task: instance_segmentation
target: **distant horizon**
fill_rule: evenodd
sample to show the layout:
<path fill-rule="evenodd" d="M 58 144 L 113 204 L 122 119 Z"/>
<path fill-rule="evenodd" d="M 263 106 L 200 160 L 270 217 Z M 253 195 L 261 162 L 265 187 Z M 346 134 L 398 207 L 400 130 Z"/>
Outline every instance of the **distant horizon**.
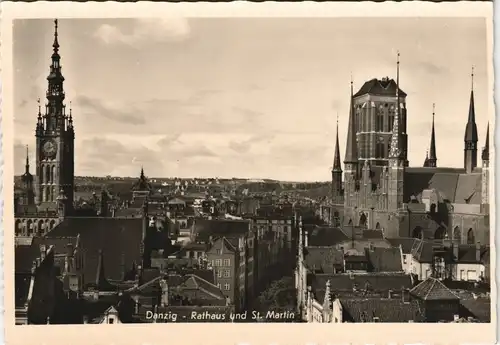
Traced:
<path fill-rule="evenodd" d="M 338 115 L 341 162 L 345 156 L 351 70 L 356 92 L 368 79 L 386 77 L 395 78 L 396 50 L 401 52 L 401 89 L 407 92 L 409 153 L 410 166 L 417 167 L 423 164 L 430 139 L 432 104 L 436 102 L 436 138 L 438 167 L 461 168 L 463 163 L 463 136 L 467 119 L 471 86 L 471 67 L 475 65 L 474 80 L 476 119 L 479 137 L 478 152 L 484 144 L 488 115 L 488 86 L 485 18 L 442 18 L 327 18 L 211 18 L 131 19 L 60 19 L 59 24 L 59 40 L 67 108 L 72 108 L 75 127 L 75 173 L 81 176 L 138 176 L 142 165 L 149 176 L 263 176 L 276 181 L 326 182 L 330 180 Z M 44 97 L 53 38 L 53 20 L 15 20 L 14 25 L 14 78 L 15 174 L 23 174 L 27 143 L 32 172 L 34 172 L 34 131 L 38 107 L 37 98 Z"/>

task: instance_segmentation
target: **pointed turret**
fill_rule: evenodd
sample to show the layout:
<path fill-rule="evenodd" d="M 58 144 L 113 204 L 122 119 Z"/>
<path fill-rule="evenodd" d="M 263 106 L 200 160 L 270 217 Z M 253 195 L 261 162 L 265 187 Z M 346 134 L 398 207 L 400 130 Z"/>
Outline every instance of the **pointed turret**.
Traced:
<path fill-rule="evenodd" d="M 115 290 L 115 287 L 111 284 L 109 282 L 106 277 L 105 273 L 104 262 L 104 253 L 102 249 L 100 249 L 99 252 L 97 271 L 95 284 L 98 291 L 106 291 Z"/>
<path fill-rule="evenodd" d="M 346 153 L 344 161 L 345 164 L 357 164 L 358 162 L 357 150 L 356 133 L 355 113 L 354 109 L 353 96 L 353 82 L 351 77 L 351 91 L 350 100 L 349 115 L 348 128 L 346 149 Z"/>
<path fill-rule="evenodd" d="M 342 172 L 340 156 L 339 136 L 338 117 L 338 113 L 337 116 L 336 135 L 335 150 L 333 164 L 333 171 L 338 171 Z"/>
<path fill-rule="evenodd" d="M 337 115 L 336 138 L 335 146 L 335 150 L 333 163 L 332 174 L 332 200 L 335 205 L 341 202 L 340 198 L 342 191 L 342 172 L 340 156 L 339 140 L 338 119 L 338 113 Z"/>
<path fill-rule="evenodd" d="M 424 162 L 423 167 L 429 167 L 429 152 L 430 151 L 426 150 L 426 156 Z"/>
<path fill-rule="evenodd" d="M 472 85 L 471 88 L 470 100 L 469 109 L 468 120 L 465 131 L 464 140 L 464 167 L 467 173 L 471 173 L 477 166 L 477 145 L 478 139 L 477 126 L 475 120 L 474 88 L 474 69 L 472 69 L 471 78 Z"/>
<path fill-rule="evenodd" d="M 488 122 L 487 128 L 485 144 L 482 151 L 482 158 L 483 162 L 489 161 L 489 124 Z"/>
<path fill-rule="evenodd" d="M 435 104 L 433 104 L 432 122 L 431 137 L 429 155 L 428 162 L 428 166 L 431 167 L 437 167 L 437 156 L 436 152 L 435 131 Z"/>

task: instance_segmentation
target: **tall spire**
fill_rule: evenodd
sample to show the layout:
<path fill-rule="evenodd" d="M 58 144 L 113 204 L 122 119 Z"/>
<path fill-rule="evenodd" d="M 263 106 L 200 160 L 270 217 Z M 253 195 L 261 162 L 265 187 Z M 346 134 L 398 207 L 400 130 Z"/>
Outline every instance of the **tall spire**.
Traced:
<path fill-rule="evenodd" d="M 432 121 L 431 138 L 429 155 L 428 164 L 429 162 L 429 167 L 436 167 L 437 165 L 436 142 L 435 144 L 435 104 L 433 103 Z"/>
<path fill-rule="evenodd" d="M 339 133 L 338 118 L 338 114 L 337 112 L 337 117 L 336 134 L 336 138 L 335 149 L 333 167 L 333 171 L 342 171 L 341 166 L 340 154 L 339 141 Z"/>
<path fill-rule="evenodd" d="M 482 152 L 482 160 L 485 161 L 489 161 L 489 123 L 488 121 L 486 136 L 485 145 Z"/>
<path fill-rule="evenodd" d="M 477 127 L 475 121 L 475 113 L 474 90 L 474 67 L 472 67 L 471 80 L 471 85 L 470 102 L 469 107 L 468 120 L 465 133 L 464 141 L 477 142 L 478 140 Z"/>
<path fill-rule="evenodd" d="M 397 68 L 396 89 L 396 93 L 397 103 L 395 108 L 395 112 L 391 142 L 389 157 L 395 159 L 400 159 L 402 154 L 401 146 L 400 123 L 400 107 L 399 84 L 399 76 L 400 62 L 399 60 L 400 54 L 398 50 L 397 55 Z"/>
<path fill-rule="evenodd" d="M 46 93 L 46 97 L 48 102 L 46 106 L 46 113 L 47 129 L 55 130 L 57 128 L 62 128 L 65 123 L 65 108 L 64 103 L 65 95 L 63 87 L 64 78 L 62 74 L 60 61 L 58 35 L 58 22 L 56 18 L 54 21 L 54 33 L 53 52 L 51 58 L 51 62 L 49 75 L 47 76 L 48 86 Z"/>
<path fill-rule="evenodd" d="M 472 173 L 477 166 L 477 145 L 478 139 L 477 126 L 475 120 L 474 87 L 473 89 L 474 72 L 474 68 L 472 68 L 471 79 L 471 89 L 469 109 L 468 120 L 466 126 L 464 137 L 464 168 L 467 173 Z"/>
<path fill-rule="evenodd" d="M 346 153 L 344 163 L 348 163 L 355 164 L 358 162 L 357 149 L 355 116 L 353 100 L 353 80 L 351 74 L 351 89 L 349 114 L 348 129 L 347 138 Z"/>

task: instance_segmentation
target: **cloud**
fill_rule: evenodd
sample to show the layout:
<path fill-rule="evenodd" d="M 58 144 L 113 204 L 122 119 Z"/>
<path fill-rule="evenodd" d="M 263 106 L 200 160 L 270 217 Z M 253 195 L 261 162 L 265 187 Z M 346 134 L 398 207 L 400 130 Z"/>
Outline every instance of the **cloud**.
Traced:
<path fill-rule="evenodd" d="M 105 102 L 98 99 L 92 98 L 85 96 L 77 96 L 75 100 L 76 105 L 82 107 L 84 111 L 87 111 L 94 114 L 114 121 L 118 121 L 124 123 L 128 123 L 134 125 L 141 125 L 146 123 L 144 116 L 136 109 L 132 107 L 125 108 L 110 104 L 105 104 Z"/>
<path fill-rule="evenodd" d="M 103 24 L 95 31 L 94 36 L 101 40 L 104 44 L 120 44 L 133 45 L 139 42 L 148 40 L 149 42 L 180 41 L 187 39 L 190 35 L 191 31 L 188 20 L 184 18 L 169 18 L 159 19 L 135 19 L 131 30 L 127 30 L 117 25 Z"/>
<path fill-rule="evenodd" d="M 253 136 L 246 140 L 242 141 L 229 141 L 229 148 L 235 152 L 239 154 L 243 154 L 249 152 L 252 146 L 259 144 L 266 143 L 267 146 L 271 143 L 275 136 L 276 135 L 264 133 Z"/>

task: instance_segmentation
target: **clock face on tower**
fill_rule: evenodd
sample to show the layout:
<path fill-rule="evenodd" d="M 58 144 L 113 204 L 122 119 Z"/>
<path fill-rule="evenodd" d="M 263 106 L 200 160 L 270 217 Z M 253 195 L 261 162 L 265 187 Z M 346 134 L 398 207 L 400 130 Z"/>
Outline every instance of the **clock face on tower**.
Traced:
<path fill-rule="evenodd" d="M 43 145 L 43 151 L 46 157 L 54 157 L 57 151 L 57 149 L 56 144 L 51 140 L 47 140 Z"/>

